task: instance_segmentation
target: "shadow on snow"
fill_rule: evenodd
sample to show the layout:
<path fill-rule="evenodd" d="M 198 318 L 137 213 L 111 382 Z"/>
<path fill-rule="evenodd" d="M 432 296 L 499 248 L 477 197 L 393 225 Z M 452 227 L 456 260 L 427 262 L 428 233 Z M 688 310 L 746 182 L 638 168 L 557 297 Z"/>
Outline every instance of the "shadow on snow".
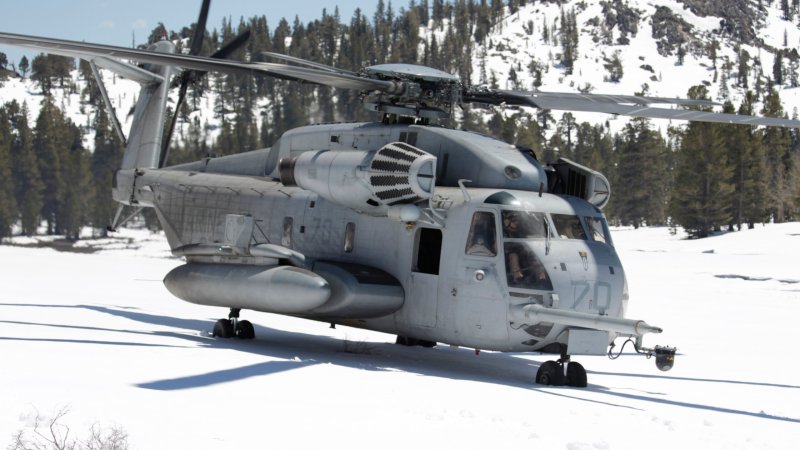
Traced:
<path fill-rule="evenodd" d="M 0 302 L 0 306 L 80 309 L 112 315 L 147 324 L 195 331 L 190 333 L 155 331 L 141 331 L 58 324 L 10 321 L 0 321 L 4 323 L 29 326 L 41 326 L 115 332 L 137 335 L 170 337 L 192 342 L 193 346 L 173 346 L 157 344 L 103 341 L 6 337 L 0 336 L 0 340 L 14 340 L 185 348 L 194 348 L 198 345 L 219 350 L 231 350 L 278 359 L 235 368 L 230 368 L 177 378 L 150 381 L 137 384 L 140 388 L 164 391 L 198 388 L 273 374 L 320 364 L 329 364 L 361 370 L 378 371 L 400 371 L 427 376 L 474 381 L 508 386 L 580 401 L 636 410 L 641 408 L 589 398 L 599 394 L 617 398 L 782 421 L 800 423 L 800 419 L 668 399 L 647 395 L 625 393 L 592 384 L 586 390 L 537 386 L 533 385 L 533 377 L 540 363 L 509 354 L 485 352 L 478 357 L 473 356 L 464 349 L 442 348 L 431 349 L 398 346 L 393 343 L 355 343 L 331 337 L 280 330 L 256 325 L 258 340 L 248 341 L 215 339 L 196 334 L 199 329 L 207 332 L 213 321 L 183 319 L 144 313 L 127 307 L 123 308 L 89 305 L 50 305 Z M 588 373 L 609 376 L 651 378 L 692 382 L 724 383 L 800 390 L 800 386 L 732 380 L 679 377 L 659 375 L 599 372 Z"/>

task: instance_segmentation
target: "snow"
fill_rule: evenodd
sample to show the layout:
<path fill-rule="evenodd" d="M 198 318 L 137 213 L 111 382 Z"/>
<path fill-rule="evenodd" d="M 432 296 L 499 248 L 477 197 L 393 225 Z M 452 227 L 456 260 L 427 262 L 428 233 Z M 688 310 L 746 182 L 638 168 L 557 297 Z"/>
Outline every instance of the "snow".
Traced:
<path fill-rule="evenodd" d="M 214 321 L 227 311 L 185 303 L 170 296 L 161 282 L 163 275 L 182 261 L 172 257 L 162 235 L 125 229 L 119 238 L 85 243 L 95 253 L 61 252 L 29 242 L 0 246 L 0 400 L 0 446 L 11 442 L 13 432 L 29 429 L 37 412 L 47 417 L 67 406 L 66 422 L 74 435 L 86 435 L 92 425 L 124 427 L 134 448 L 231 448 L 254 445 L 263 448 L 495 448 L 498 444 L 557 449 L 794 448 L 800 421 L 800 389 L 796 345 L 800 337 L 795 318 L 800 314 L 800 279 L 795 256 L 800 247 L 800 222 L 763 226 L 700 240 L 686 240 L 683 234 L 672 235 L 669 228 L 618 229 L 612 234 L 629 279 L 631 298 L 628 315 L 665 328 L 663 335 L 646 337 L 645 344 L 677 345 L 679 352 L 673 371 L 663 373 L 628 347 L 616 362 L 600 356 L 577 358 L 589 370 L 589 388 L 543 387 L 531 382 L 539 365 L 551 357 L 537 354 L 507 354 L 441 346 L 433 349 L 399 347 L 391 335 L 249 311 L 243 314 L 257 326 L 255 341 L 221 340 L 208 336 Z"/>
<path fill-rule="evenodd" d="M 486 37 L 495 47 L 491 49 L 484 49 L 477 45 L 473 53 L 478 59 L 485 51 L 487 77 L 494 73 L 500 82 L 500 88 L 511 88 L 504 83 L 511 67 L 515 68 L 523 89 L 534 90 L 532 75 L 527 67 L 534 60 L 544 65 L 541 91 L 554 91 L 577 92 L 579 88 L 590 86 L 593 93 L 631 95 L 641 90 L 645 83 L 649 88 L 647 95 L 667 98 L 686 97 L 689 87 L 706 82 L 711 100 L 721 101 L 719 80 L 714 81 L 713 63 L 708 55 L 698 55 L 687 52 L 683 65 L 678 65 L 675 52 L 669 56 L 661 56 L 652 37 L 651 18 L 658 6 L 666 6 L 692 26 L 704 43 L 710 43 L 713 36 L 720 42 L 717 64 L 719 77 L 723 76 L 722 65 L 726 59 L 734 65 L 727 82 L 731 99 L 737 107 L 741 103 L 746 89 L 735 86 L 738 56 L 736 52 L 737 44 L 718 34 L 720 17 L 698 17 L 677 0 L 627 0 L 626 4 L 642 13 L 637 34 L 629 37 L 629 45 L 617 45 L 616 40 L 620 34 L 616 27 L 612 28 L 614 46 L 593 42 L 591 33 L 597 30 L 588 21 L 602 16 L 602 6 L 597 2 L 585 2 L 573 0 L 562 3 L 533 3 L 521 8 L 517 13 L 508 16 Z M 572 76 L 567 74 L 560 62 L 561 46 L 558 40 L 544 41 L 542 37 L 543 22 L 558 28 L 562 10 L 567 12 L 575 8 L 579 32 L 578 58 L 575 62 Z M 756 31 L 765 44 L 775 49 L 784 49 L 783 38 L 786 31 L 788 48 L 795 48 L 800 38 L 800 27 L 781 19 L 780 1 L 765 6 L 766 16 Z M 572 112 L 578 122 L 607 123 L 612 132 L 619 132 L 627 122 L 627 118 L 615 120 L 607 114 Z M 750 67 L 754 65 L 754 58 L 760 59 L 763 74 L 771 79 L 774 53 L 748 45 L 742 45 L 751 56 Z M 788 117 L 800 106 L 800 89 L 788 87 L 788 81 L 778 90 Z M 609 82 L 603 60 L 611 57 L 617 50 L 625 72 L 620 82 Z M 654 125 L 665 134 L 669 126 L 682 125 L 687 122 L 679 121 L 653 120 Z M 475 84 L 482 83 L 477 63 L 471 81 Z M 533 33 L 528 35 L 524 28 L 531 20 L 534 25 Z M 754 91 L 755 78 L 751 73 L 749 88 Z M 563 112 L 553 111 L 555 121 L 560 120 Z M 501 52 L 496 49 L 498 43 L 502 43 L 507 49 Z M 651 65 L 653 72 L 643 69 L 643 65 Z M 505 114 L 514 115 L 516 111 L 506 109 Z M 788 70 L 788 60 L 783 67 Z"/>

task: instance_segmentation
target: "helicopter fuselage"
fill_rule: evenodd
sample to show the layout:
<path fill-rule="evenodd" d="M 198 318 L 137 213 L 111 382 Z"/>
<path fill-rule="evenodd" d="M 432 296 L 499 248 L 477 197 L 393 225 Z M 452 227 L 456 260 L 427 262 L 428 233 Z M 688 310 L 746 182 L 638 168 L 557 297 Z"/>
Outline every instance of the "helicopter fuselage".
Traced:
<path fill-rule="evenodd" d="M 615 336 L 614 332 L 527 317 L 521 309 L 534 305 L 552 311 L 559 310 L 607 318 L 622 318 L 626 306 L 625 278 L 601 210 L 581 198 L 532 190 L 545 182 L 542 167 L 501 141 L 461 131 L 433 128 L 433 137 L 456 136 L 440 141 L 439 150 L 449 152 L 452 171 L 467 167 L 480 185 L 503 183 L 529 188 L 437 186 L 429 205 L 440 221 L 411 223 L 343 207 L 301 187 L 286 186 L 275 179 L 276 152 L 290 153 L 279 144 L 268 149 L 164 169 L 138 171 L 132 196 L 139 205 L 155 207 L 174 252 L 187 257 L 186 278 L 168 277 L 181 298 L 199 303 L 282 313 L 387 332 L 420 340 L 491 350 L 514 351 L 545 350 L 567 344 L 570 334 L 595 333 L 587 338 L 597 345 L 580 353 L 600 354 Z M 304 262 L 294 264 L 331 281 L 332 272 L 350 271 L 357 285 L 339 289 L 352 289 L 373 305 L 334 307 L 329 305 L 292 307 L 291 297 L 276 301 L 243 301 L 236 295 L 253 276 L 231 274 L 229 267 L 268 267 L 293 264 L 290 259 L 246 250 L 274 244 L 303 256 Z M 334 128 L 341 141 L 360 141 L 363 147 L 373 148 L 407 135 L 411 127 L 424 137 L 428 127 L 349 125 L 304 127 L 313 136 L 323 134 L 327 143 Z M 484 178 L 468 164 L 475 152 L 458 152 L 459 139 L 466 135 L 467 142 L 490 143 L 502 151 L 482 146 L 478 155 L 493 156 L 505 166 L 515 165 L 528 177 Z M 187 291 L 203 284 L 197 270 L 206 271 L 205 280 L 213 279 L 214 299 Z M 294 290 L 277 287 L 270 296 L 299 295 Z M 302 127 L 283 138 L 302 143 Z M 245 216 L 252 225 L 241 229 L 230 223 Z M 519 222 L 515 232 L 507 229 L 512 218 Z M 376 132 L 365 136 L 364 128 Z"/>

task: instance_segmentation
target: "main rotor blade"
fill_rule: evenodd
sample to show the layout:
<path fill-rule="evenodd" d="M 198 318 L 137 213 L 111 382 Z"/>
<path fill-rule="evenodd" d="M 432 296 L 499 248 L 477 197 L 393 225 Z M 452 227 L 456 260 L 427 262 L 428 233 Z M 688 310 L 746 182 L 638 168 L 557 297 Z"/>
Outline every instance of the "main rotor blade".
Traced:
<path fill-rule="evenodd" d="M 0 33 L 0 43 L 72 57 L 77 57 L 90 60 L 96 57 L 108 57 L 161 65 L 169 65 L 186 69 L 267 76 L 294 81 L 307 82 L 346 89 L 383 91 L 391 93 L 395 93 L 403 88 L 400 84 L 391 81 L 371 79 L 342 73 L 333 73 L 316 69 L 273 63 L 240 62 L 190 55 L 157 52 L 150 50 L 142 50 L 99 44 L 94 44 L 50 38 L 4 33 Z"/>
<path fill-rule="evenodd" d="M 204 38 L 206 25 L 210 4 L 210 0 L 203 0 L 198 20 L 190 44 L 190 55 L 198 55 L 201 51 Z"/>
<path fill-rule="evenodd" d="M 672 104 L 686 106 L 713 106 L 719 104 L 711 101 L 688 99 L 590 94 L 514 91 L 479 89 L 466 89 L 463 95 L 463 101 L 503 105 L 528 106 L 543 109 L 589 112 L 596 112 L 645 118 L 668 119 L 722 123 L 800 128 L 800 121 L 780 118 L 760 117 L 686 109 L 672 109 L 647 106 L 651 104 Z"/>
<path fill-rule="evenodd" d="M 287 55 L 271 52 L 262 52 L 263 55 L 276 59 L 294 63 L 327 71 L 342 74 L 357 75 L 357 73 L 355 72 L 326 65 Z"/>

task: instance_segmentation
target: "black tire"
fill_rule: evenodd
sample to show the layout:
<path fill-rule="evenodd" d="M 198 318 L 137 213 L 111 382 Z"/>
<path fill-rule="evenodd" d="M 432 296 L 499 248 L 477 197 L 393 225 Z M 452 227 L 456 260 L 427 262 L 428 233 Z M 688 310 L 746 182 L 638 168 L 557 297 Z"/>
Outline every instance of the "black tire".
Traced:
<path fill-rule="evenodd" d="M 403 336 L 398 335 L 395 342 L 397 345 L 410 346 L 414 345 L 415 344 L 411 341 L 415 341 L 411 338 L 410 338 Z"/>
<path fill-rule="evenodd" d="M 215 337 L 225 338 L 229 338 L 234 336 L 234 331 L 232 323 L 229 319 L 219 319 L 215 324 L 213 328 L 212 335 Z"/>
<path fill-rule="evenodd" d="M 422 340 L 418 340 L 416 344 L 425 348 L 432 348 L 436 346 L 438 342 L 432 341 Z"/>
<path fill-rule="evenodd" d="M 587 387 L 587 375 L 585 370 L 583 366 L 576 362 L 570 362 L 567 367 L 566 382 L 567 385 L 573 387 Z"/>
<path fill-rule="evenodd" d="M 547 361 L 542 364 L 537 372 L 535 382 L 539 384 L 557 386 L 563 386 L 566 380 L 563 371 L 563 367 L 555 361 Z"/>
<path fill-rule="evenodd" d="M 235 331 L 237 337 L 241 339 L 254 339 L 255 337 L 254 327 L 253 327 L 252 323 L 246 320 L 239 320 Z"/>

